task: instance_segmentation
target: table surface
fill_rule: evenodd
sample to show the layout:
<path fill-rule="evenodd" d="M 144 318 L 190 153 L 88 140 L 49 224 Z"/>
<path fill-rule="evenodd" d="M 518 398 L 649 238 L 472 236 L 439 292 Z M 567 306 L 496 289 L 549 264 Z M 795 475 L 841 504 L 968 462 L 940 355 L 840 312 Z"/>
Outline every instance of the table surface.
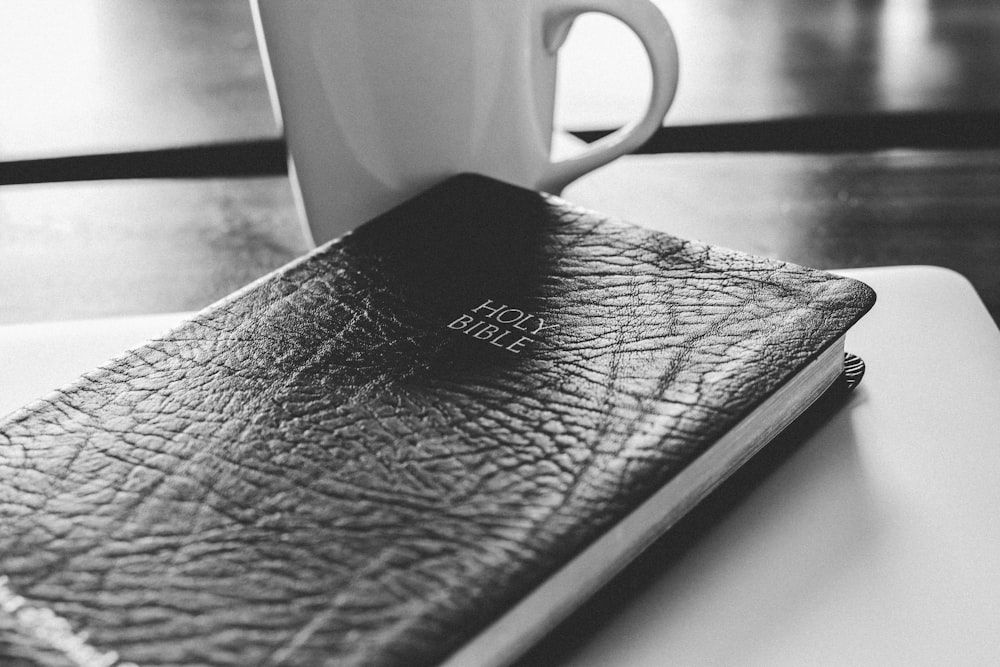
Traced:
<path fill-rule="evenodd" d="M 682 82 L 665 131 L 685 130 L 685 154 L 670 150 L 678 135 L 664 134 L 665 152 L 629 156 L 572 184 L 564 193 L 574 201 L 660 229 L 821 268 L 936 263 L 969 276 L 995 318 L 1000 317 L 1000 6 L 988 0 L 801 1 L 657 0 L 675 27 L 682 57 Z M 0 173 L 6 160 L 277 138 L 246 1 L 96 0 L 0 0 Z M 0 324 L 191 310 L 202 307 L 307 250 L 284 173 L 254 177 L 162 178 L 0 185 Z M 610 19 L 584 16 L 574 30 L 561 60 L 559 125 L 573 131 L 616 127 L 641 106 L 647 72 L 636 39 Z M 812 137 L 833 143 L 821 151 L 795 148 Z M 781 118 L 805 121 L 805 131 L 789 134 Z M 916 136 L 895 135 L 918 114 Z M 845 113 L 861 124 L 828 122 Z M 942 122 L 955 133 L 935 132 Z"/>

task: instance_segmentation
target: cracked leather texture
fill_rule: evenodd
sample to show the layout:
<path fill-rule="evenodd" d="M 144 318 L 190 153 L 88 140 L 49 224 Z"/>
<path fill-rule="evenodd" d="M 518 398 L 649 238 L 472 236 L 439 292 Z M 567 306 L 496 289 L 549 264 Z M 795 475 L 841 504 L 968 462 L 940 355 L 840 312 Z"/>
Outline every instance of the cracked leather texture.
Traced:
<path fill-rule="evenodd" d="M 673 476 L 856 321 L 873 303 L 872 291 L 855 280 L 681 240 L 597 216 L 560 200 L 477 177 L 462 175 L 216 304 L 176 330 L 130 352 L 0 422 L 0 573 L 13 593 L 63 619 L 92 646 L 141 665 L 433 664 L 446 656 Z M 516 353 L 447 326 L 487 299 L 536 315 L 551 326 Z M 0 659 L 14 660 L 25 631 L 0 622 Z"/>

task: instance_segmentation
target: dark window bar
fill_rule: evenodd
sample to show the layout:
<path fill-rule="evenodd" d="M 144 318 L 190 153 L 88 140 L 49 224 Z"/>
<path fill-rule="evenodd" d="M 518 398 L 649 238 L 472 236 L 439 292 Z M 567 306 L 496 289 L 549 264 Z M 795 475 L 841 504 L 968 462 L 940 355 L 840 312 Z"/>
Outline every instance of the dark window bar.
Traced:
<path fill-rule="evenodd" d="M 931 149 L 1000 148 L 1000 111 L 976 112 L 932 112 L 859 115 L 834 115 L 718 124 L 663 127 L 635 153 L 647 154 L 722 152 L 766 152 L 833 153 L 886 150 L 896 148 Z M 287 174 L 286 147 L 282 139 L 275 139 L 211 144 L 148 150 L 62 157 L 0 161 L 0 185 L 136 178 L 190 178 L 262 176 Z M 609 134 L 611 129 L 573 132 L 580 139 L 591 143 Z"/>

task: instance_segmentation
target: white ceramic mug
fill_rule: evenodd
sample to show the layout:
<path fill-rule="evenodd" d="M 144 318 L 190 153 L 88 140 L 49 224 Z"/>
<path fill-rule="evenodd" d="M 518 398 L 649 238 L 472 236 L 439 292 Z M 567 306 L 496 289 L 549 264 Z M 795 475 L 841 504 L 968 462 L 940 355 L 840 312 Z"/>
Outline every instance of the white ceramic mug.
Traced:
<path fill-rule="evenodd" d="M 291 175 L 301 212 L 315 243 L 324 243 L 452 174 L 473 171 L 518 184 L 557 193 L 572 180 L 640 146 L 660 125 L 676 91 L 678 66 L 675 42 L 666 19 L 649 0 L 298 0 L 286 2 L 254 0 L 254 14 L 275 110 L 289 146 Z M 554 162 L 551 157 L 557 50 L 565 40 L 574 18 L 585 12 L 601 12 L 620 19 L 638 35 L 648 55 L 653 73 L 650 104 L 643 117 L 568 159 Z"/>

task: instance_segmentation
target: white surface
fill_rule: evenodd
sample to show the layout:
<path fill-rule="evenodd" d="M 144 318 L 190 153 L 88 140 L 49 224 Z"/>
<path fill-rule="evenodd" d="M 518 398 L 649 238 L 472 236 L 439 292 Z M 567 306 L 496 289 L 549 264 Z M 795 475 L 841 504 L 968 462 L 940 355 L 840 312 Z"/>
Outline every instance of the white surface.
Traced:
<path fill-rule="evenodd" d="M 185 318 L 185 313 L 10 325 L 0 326 L 0 415 L 4 415 L 28 402 L 72 381 L 81 374 L 107 361 L 120 353 L 170 329 Z"/>
<path fill-rule="evenodd" d="M 574 665 L 887 665 L 1000 665 L 1000 334 L 966 279 L 948 271 L 923 266 L 844 271 L 871 284 L 880 295 L 876 307 L 848 336 L 847 348 L 865 358 L 868 373 L 848 405 L 679 560 L 650 578 L 645 593 L 619 610 L 568 662 Z M 30 400 L 118 352 L 175 324 L 180 314 L 138 318 L 0 327 L 0 412 Z"/>
<path fill-rule="evenodd" d="M 844 271 L 871 284 L 880 295 L 876 306 L 848 336 L 847 348 L 866 359 L 867 373 L 851 402 L 688 553 L 649 581 L 645 593 L 622 609 L 568 663 L 575 665 L 943 665 L 1000 665 L 1000 334 L 966 279 L 943 269 L 906 267 Z"/>

